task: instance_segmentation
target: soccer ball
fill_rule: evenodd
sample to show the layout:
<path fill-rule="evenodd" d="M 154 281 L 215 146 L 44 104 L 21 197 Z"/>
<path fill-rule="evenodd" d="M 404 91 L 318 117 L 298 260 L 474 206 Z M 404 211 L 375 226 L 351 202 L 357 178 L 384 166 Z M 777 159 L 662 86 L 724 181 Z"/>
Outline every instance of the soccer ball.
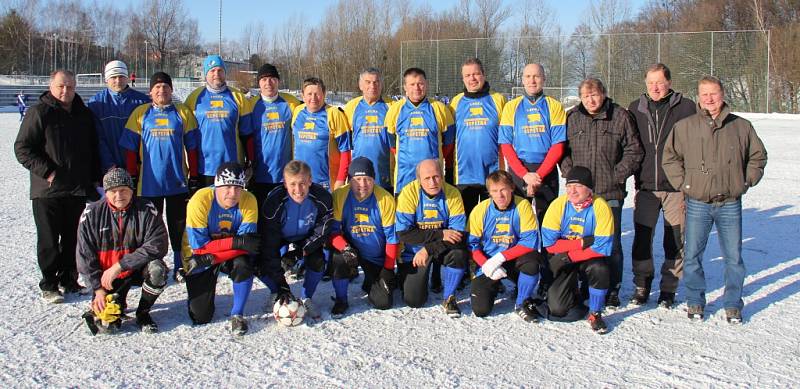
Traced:
<path fill-rule="evenodd" d="M 274 317 L 279 324 L 289 327 L 300 325 L 303 321 L 306 310 L 305 306 L 299 300 L 291 300 L 285 304 L 280 301 L 276 301 L 273 307 L 273 313 Z"/>

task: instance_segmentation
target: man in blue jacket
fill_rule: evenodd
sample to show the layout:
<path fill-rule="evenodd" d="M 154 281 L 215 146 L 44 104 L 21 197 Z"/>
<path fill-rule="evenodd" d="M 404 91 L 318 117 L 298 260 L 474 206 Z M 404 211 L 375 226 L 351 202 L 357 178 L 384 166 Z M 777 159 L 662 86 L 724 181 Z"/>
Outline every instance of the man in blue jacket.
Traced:
<path fill-rule="evenodd" d="M 100 91 L 90 99 L 87 105 L 94 115 L 98 139 L 98 144 L 101 168 L 104 173 L 113 167 L 125 167 L 124 151 L 119 145 L 119 141 L 125 128 L 126 123 L 133 110 L 138 106 L 152 101 L 146 94 L 135 90 L 128 86 L 129 79 L 127 66 L 123 61 L 115 60 L 106 64 L 104 72 L 104 78 L 108 87 Z"/>

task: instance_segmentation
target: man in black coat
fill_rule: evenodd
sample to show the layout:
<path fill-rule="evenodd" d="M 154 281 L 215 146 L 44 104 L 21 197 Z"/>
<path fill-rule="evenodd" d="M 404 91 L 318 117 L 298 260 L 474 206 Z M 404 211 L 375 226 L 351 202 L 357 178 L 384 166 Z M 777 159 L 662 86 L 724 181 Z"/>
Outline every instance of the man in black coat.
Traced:
<path fill-rule="evenodd" d="M 30 195 L 37 232 L 37 255 L 42 278 L 39 284 L 43 299 L 51 303 L 63 302 L 62 286 L 64 293 L 78 292 L 83 289 L 78 283 L 75 257 L 78 221 L 88 199 L 99 198 L 96 189 L 100 180 L 100 174 L 96 132 L 91 112 L 75 92 L 76 83 L 74 74 L 66 70 L 57 70 L 51 74 L 49 90 L 39 97 L 39 103 L 31 108 L 22 123 L 14 147 L 17 159 L 30 173 Z"/>
<path fill-rule="evenodd" d="M 635 292 L 630 301 L 633 305 L 644 305 L 648 300 L 655 272 L 652 247 L 654 232 L 659 216 L 659 212 L 663 212 L 664 224 L 663 239 L 664 261 L 661 267 L 660 293 L 657 304 L 668 309 L 673 306 L 678 284 L 683 271 L 683 253 L 684 197 L 682 192 L 672 187 L 662 167 L 662 156 L 665 143 L 675 123 L 684 118 L 694 115 L 696 111 L 694 102 L 671 89 L 671 74 L 669 68 L 661 62 L 650 66 L 647 70 L 645 79 L 647 91 L 629 105 L 629 110 L 634 116 L 644 151 L 644 158 L 640 168 L 634 175 L 636 192 L 634 200 L 634 214 L 635 234 L 632 251 L 632 268 L 634 275 Z"/>

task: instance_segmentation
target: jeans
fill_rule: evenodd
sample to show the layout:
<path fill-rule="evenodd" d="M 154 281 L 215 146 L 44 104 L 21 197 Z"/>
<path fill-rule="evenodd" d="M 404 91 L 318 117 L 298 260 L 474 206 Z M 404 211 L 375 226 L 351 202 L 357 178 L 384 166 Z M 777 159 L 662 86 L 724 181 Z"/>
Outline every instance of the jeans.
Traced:
<path fill-rule="evenodd" d="M 686 211 L 684 277 L 688 305 L 694 305 L 705 306 L 706 300 L 705 296 L 706 284 L 702 264 L 702 260 L 712 226 L 716 224 L 720 247 L 725 263 L 724 278 L 725 288 L 723 297 L 724 308 L 743 309 L 742 290 L 746 271 L 741 254 L 742 221 L 741 214 L 741 200 L 723 203 L 706 203 L 686 198 Z"/>
<path fill-rule="evenodd" d="M 611 209 L 614 222 L 614 229 L 611 254 L 608 259 L 610 278 L 610 290 L 617 291 L 619 290 L 621 283 L 623 271 L 623 255 L 621 243 L 621 216 L 624 200 L 606 200 Z"/>

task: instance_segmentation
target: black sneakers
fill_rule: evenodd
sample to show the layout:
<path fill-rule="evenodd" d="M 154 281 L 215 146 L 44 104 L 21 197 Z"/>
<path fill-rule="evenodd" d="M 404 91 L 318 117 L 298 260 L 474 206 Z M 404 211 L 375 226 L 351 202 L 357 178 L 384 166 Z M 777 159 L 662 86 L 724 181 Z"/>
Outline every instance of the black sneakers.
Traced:
<path fill-rule="evenodd" d="M 337 319 L 343 317 L 347 310 L 348 310 L 349 306 L 346 300 L 335 300 L 334 304 L 331 310 L 331 314 L 332 318 Z"/>
<path fill-rule="evenodd" d="M 593 312 L 589 314 L 588 321 L 592 330 L 596 333 L 601 334 L 605 334 L 607 331 L 607 326 L 605 322 L 602 317 L 602 314 L 599 312 Z"/>
<path fill-rule="evenodd" d="M 64 302 L 64 298 L 62 293 L 58 290 L 41 290 L 41 296 L 44 301 L 50 304 L 59 304 Z"/>
<path fill-rule="evenodd" d="M 619 298 L 619 294 L 618 290 L 612 290 L 614 289 L 610 290 L 609 290 L 606 296 L 606 300 L 605 307 L 610 308 L 616 308 L 620 307 L 621 303 Z"/>
<path fill-rule="evenodd" d="M 642 287 L 636 287 L 634 293 L 629 302 L 633 305 L 639 306 L 644 305 L 647 303 L 649 297 L 650 291 L 649 289 Z"/>
<path fill-rule="evenodd" d="M 248 325 L 246 320 L 240 315 L 233 315 L 230 319 L 231 331 L 232 335 L 237 336 L 242 336 L 246 334 L 248 330 Z"/>
<path fill-rule="evenodd" d="M 668 292 L 661 292 L 658 299 L 658 306 L 662 308 L 669 309 L 670 309 L 674 306 L 675 294 L 676 293 Z"/>
<path fill-rule="evenodd" d="M 461 312 L 458 306 L 455 296 L 452 295 L 445 299 L 442 304 L 444 311 L 448 316 L 452 318 L 456 318 L 461 316 Z"/>
<path fill-rule="evenodd" d="M 515 306 L 515 313 L 521 318 L 525 321 L 531 323 L 535 323 L 539 321 L 539 314 L 535 307 L 531 298 L 527 298 L 520 306 Z"/>
<path fill-rule="evenodd" d="M 153 320 L 149 313 L 150 312 L 136 312 L 136 323 L 143 333 L 154 333 L 158 332 L 158 326 Z"/>

